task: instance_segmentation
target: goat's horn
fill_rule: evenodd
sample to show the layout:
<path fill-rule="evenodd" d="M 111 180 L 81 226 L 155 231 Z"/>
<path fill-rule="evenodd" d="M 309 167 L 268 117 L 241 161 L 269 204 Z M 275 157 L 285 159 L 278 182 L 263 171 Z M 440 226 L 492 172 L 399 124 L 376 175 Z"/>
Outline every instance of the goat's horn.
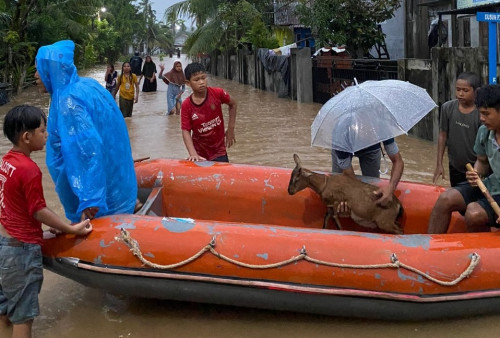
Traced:
<path fill-rule="evenodd" d="M 293 155 L 294 160 L 297 165 L 297 166 L 301 166 L 301 161 L 298 155 L 296 154 Z"/>

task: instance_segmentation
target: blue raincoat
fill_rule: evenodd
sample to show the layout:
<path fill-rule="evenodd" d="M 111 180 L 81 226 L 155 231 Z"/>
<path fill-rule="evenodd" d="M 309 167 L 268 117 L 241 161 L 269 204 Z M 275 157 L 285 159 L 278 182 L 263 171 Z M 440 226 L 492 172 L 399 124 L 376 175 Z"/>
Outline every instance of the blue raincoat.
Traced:
<path fill-rule="evenodd" d="M 133 212 L 137 195 L 137 185 L 128 132 L 122 115 L 115 101 L 109 92 L 94 79 L 79 77 L 74 62 L 74 42 L 66 40 L 39 48 L 36 58 L 36 66 L 41 80 L 51 95 L 51 101 L 47 129 L 49 135 L 46 147 L 46 162 L 67 218 L 73 222 L 79 222 L 82 211 L 89 207 L 100 207 L 96 217 L 112 214 Z"/>

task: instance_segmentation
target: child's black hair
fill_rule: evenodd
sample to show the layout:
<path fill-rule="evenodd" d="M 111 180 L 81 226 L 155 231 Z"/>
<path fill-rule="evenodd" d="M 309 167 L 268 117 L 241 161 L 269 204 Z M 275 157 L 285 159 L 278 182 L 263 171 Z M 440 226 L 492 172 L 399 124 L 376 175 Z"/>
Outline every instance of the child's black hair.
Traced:
<path fill-rule="evenodd" d="M 206 71 L 203 65 L 195 62 L 196 63 L 191 63 L 186 66 L 184 70 L 184 73 L 186 80 L 190 80 L 190 78 L 194 75 L 198 73 L 206 73 Z"/>
<path fill-rule="evenodd" d="M 478 89 L 476 93 L 475 103 L 478 108 L 496 108 L 496 110 L 500 112 L 500 85 L 485 85 Z"/>
<path fill-rule="evenodd" d="M 479 76 L 475 73 L 471 72 L 462 72 L 457 78 L 457 80 L 464 80 L 468 82 L 471 87 L 475 90 L 481 86 L 480 80 Z"/>
<path fill-rule="evenodd" d="M 3 130 L 4 135 L 16 146 L 19 140 L 19 139 L 24 132 L 32 131 L 40 127 L 42 119 L 46 125 L 47 121 L 47 117 L 41 109 L 37 107 L 29 105 L 20 105 L 11 109 L 6 115 L 4 119 Z"/>
<path fill-rule="evenodd" d="M 124 74 L 123 71 L 125 65 L 128 64 L 130 65 L 128 66 L 132 66 L 130 64 L 130 62 L 124 62 L 122 65 L 122 69 L 120 75 L 120 77 L 119 80 L 121 84 L 122 82 Z M 130 71 L 129 80 L 130 83 L 133 87 L 133 78 L 132 74 L 133 74 L 132 70 Z"/>

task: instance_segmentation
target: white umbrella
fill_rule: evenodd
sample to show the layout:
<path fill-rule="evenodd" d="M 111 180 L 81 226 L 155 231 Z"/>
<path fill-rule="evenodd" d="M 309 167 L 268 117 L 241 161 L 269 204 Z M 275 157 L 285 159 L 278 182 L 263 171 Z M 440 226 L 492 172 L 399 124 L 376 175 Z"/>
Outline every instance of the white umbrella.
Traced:
<path fill-rule="evenodd" d="M 396 136 L 407 133 L 411 128 L 437 105 L 424 89 L 408 82 L 396 80 L 368 81 L 358 84 L 355 78 L 356 84 L 345 89 L 323 105 L 313 122 L 311 128 L 311 145 L 331 149 L 352 153 Z"/>

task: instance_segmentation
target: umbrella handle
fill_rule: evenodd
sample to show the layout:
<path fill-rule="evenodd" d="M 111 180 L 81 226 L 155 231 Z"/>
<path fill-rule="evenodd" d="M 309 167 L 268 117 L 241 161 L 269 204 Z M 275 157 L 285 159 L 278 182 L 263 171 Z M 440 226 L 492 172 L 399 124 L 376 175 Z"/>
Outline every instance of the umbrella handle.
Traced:
<path fill-rule="evenodd" d="M 476 183 L 483 194 L 487 200 L 490 204 L 492 208 L 495 212 L 498 217 L 500 217 L 500 208 L 496 201 L 493 199 L 486 187 L 480 178 L 476 179 Z M 466 169 L 469 171 L 474 171 L 473 166 L 469 163 L 466 164 Z"/>
<path fill-rule="evenodd" d="M 383 160 L 384 164 L 384 169 L 385 167 L 384 171 L 381 171 L 379 168 L 379 173 L 384 175 L 387 174 L 388 170 L 388 163 L 384 152 L 382 152 L 382 156 L 384 161 Z"/>

